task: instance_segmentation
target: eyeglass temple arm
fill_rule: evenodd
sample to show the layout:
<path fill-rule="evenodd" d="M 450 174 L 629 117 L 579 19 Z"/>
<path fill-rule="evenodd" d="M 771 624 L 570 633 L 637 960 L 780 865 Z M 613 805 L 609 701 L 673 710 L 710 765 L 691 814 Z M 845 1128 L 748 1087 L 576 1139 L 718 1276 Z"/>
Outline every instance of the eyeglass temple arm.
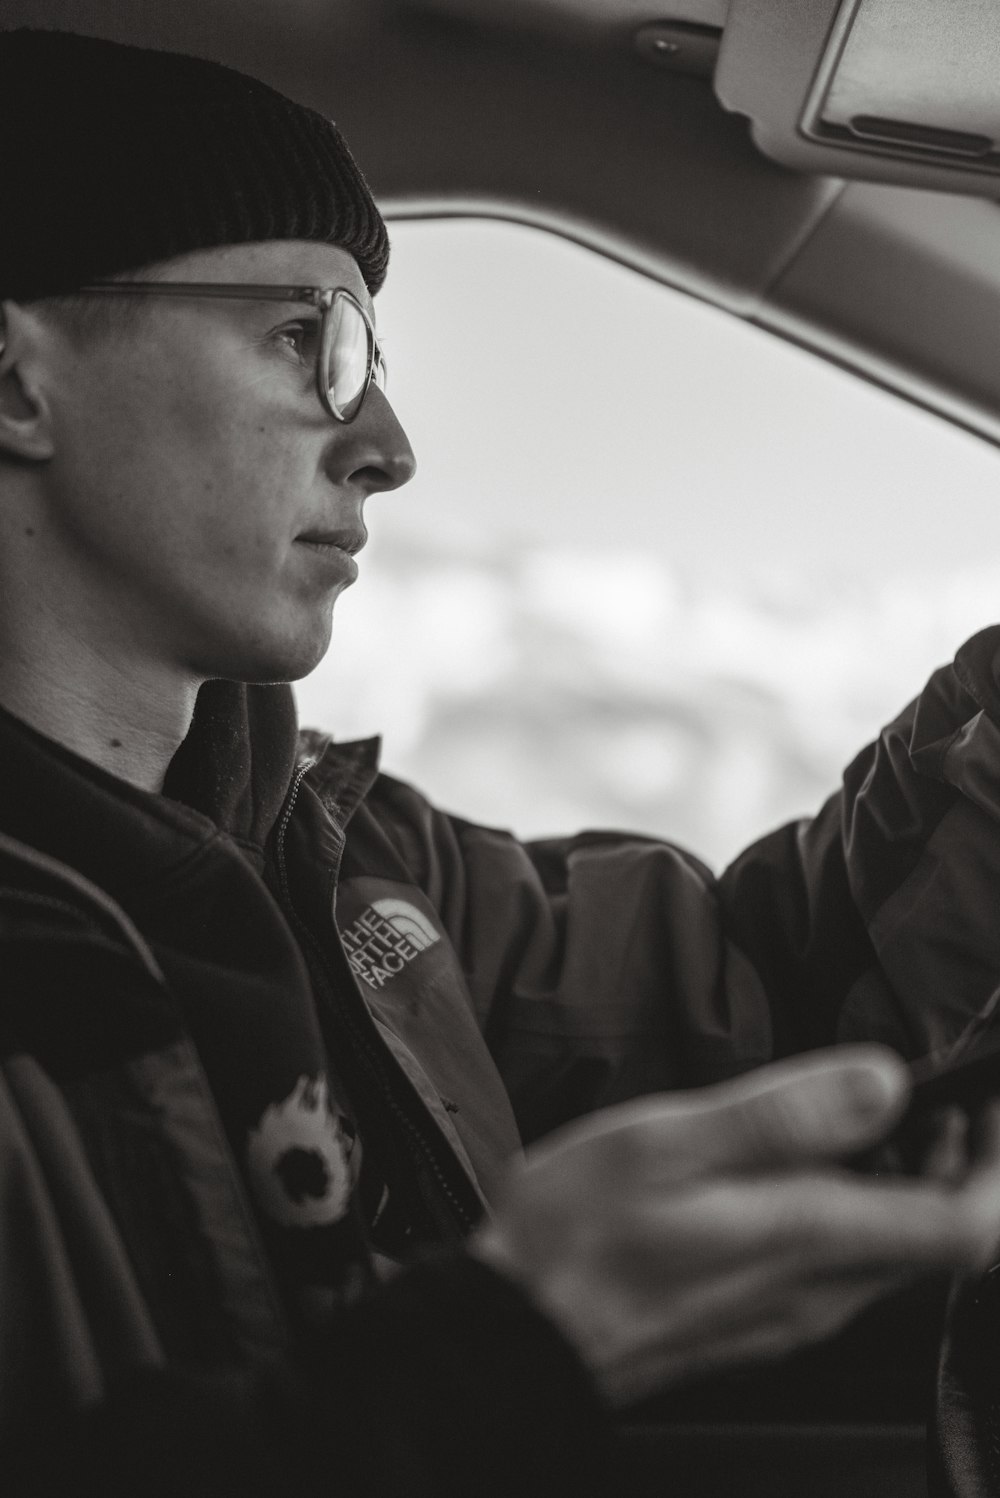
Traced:
<path fill-rule="evenodd" d="M 180 297 L 198 296 L 212 298 L 306 302 L 319 308 L 332 302 L 333 291 L 312 286 L 287 286 L 277 287 L 273 284 L 256 284 L 236 285 L 214 283 L 160 282 L 138 281 L 95 282 L 78 289 L 83 294 L 128 295 L 140 289 L 144 294 Z"/>
<path fill-rule="evenodd" d="M 85 294 L 127 295 L 139 290 L 146 294 L 174 297 L 197 297 L 272 301 L 277 302 L 305 302 L 325 311 L 332 305 L 337 290 L 312 286 L 288 286 L 278 287 L 273 284 L 245 284 L 131 281 L 95 282 L 78 289 Z M 359 308 L 369 326 L 373 343 L 373 365 L 382 369 L 384 376 L 387 371 L 387 362 L 371 323 L 363 308 Z"/>

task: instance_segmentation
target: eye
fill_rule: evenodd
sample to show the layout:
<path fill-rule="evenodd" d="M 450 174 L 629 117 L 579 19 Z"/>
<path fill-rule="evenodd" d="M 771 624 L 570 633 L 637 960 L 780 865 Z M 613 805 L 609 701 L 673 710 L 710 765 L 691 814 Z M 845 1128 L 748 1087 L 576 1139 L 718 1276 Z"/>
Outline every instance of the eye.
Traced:
<path fill-rule="evenodd" d="M 319 335 L 319 323 L 314 319 L 284 324 L 274 332 L 273 337 L 275 341 L 291 350 L 302 363 L 312 362 L 315 358 Z"/>

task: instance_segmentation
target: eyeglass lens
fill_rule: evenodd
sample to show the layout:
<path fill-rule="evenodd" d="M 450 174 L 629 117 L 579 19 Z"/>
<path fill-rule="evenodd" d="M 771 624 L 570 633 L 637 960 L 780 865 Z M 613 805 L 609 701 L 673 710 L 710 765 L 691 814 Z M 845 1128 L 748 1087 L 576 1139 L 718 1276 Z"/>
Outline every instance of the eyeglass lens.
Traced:
<path fill-rule="evenodd" d="M 371 333 L 363 316 L 352 300 L 343 295 L 336 297 L 330 310 L 327 340 L 327 364 L 326 375 L 331 402 L 346 420 L 352 419 L 359 409 L 367 388 L 369 370 L 373 352 Z"/>

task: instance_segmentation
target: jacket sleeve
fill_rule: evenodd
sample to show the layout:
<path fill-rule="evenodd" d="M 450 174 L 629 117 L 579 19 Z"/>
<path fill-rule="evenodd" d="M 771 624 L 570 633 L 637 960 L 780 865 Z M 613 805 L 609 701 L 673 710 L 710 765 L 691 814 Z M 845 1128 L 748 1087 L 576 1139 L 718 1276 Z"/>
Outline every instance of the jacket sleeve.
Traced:
<path fill-rule="evenodd" d="M 518 1290 L 483 1265 L 461 1255 L 417 1265 L 343 1316 L 339 1325 L 295 1367 L 276 1359 L 226 1368 L 149 1368 L 118 1377 L 97 1404 L 85 1410 L 39 1409 L 0 1445 L 0 1484 L 8 1498 L 50 1498 L 53 1493 L 81 1492 L 92 1498 L 277 1498 L 286 1493 L 322 1493 L 334 1498 L 504 1498 L 608 1498 L 620 1488 L 623 1455 L 608 1418 L 576 1357 Z"/>
<path fill-rule="evenodd" d="M 369 811 L 401 856 L 409 877 L 431 901 L 459 959 L 476 1018 L 499 1070 L 525 1140 L 535 1139 L 571 1117 L 643 1092 L 712 1082 L 768 1060 L 771 1049 L 770 1018 L 759 981 L 744 957 L 724 937 L 714 877 L 696 858 L 665 842 L 628 833 L 600 832 L 525 843 L 502 831 L 475 825 L 430 806 L 414 789 L 383 775 L 369 800 Z"/>
<path fill-rule="evenodd" d="M 969 640 L 952 664 L 935 672 L 920 696 L 848 768 L 841 789 L 813 820 L 785 826 L 748 849 L 722 876 L 721 889 L 727 933 L 759 974 L 769 996 L 778 1054 L 840 1041 L 882 1039 L 908 1057 L 943 1060 L 993 1023 L 1000 992 L 1000 929 L 996 903 L 1000 880 L 1000 628 L 992 627 Z"/>

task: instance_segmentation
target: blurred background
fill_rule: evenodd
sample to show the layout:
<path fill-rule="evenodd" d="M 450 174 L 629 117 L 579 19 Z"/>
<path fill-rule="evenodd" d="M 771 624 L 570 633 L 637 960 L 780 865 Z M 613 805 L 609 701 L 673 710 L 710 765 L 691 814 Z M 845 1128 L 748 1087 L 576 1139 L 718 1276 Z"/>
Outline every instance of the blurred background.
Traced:
<path fill-rule="evenodd" d="M 685 844 L 718 868 L 756 835 L 819 806 L 851 758 L 973 631 L 1000 618 L 1000 452 L 808 353 L 557 237 L 496 220 L 394 223 L 391 275 L 377 305 L 392 399 L 418 455 L 419 475 L 404 491 L 371 499 L 359 583 L 339 602 L 332 648 L 325 662 L 297 688 L 302 721 L 345 738 L 382 733 L 385 769 L 415 782 L 444 808 L 530 836 L 608 825 L 651 832 Z"/>

